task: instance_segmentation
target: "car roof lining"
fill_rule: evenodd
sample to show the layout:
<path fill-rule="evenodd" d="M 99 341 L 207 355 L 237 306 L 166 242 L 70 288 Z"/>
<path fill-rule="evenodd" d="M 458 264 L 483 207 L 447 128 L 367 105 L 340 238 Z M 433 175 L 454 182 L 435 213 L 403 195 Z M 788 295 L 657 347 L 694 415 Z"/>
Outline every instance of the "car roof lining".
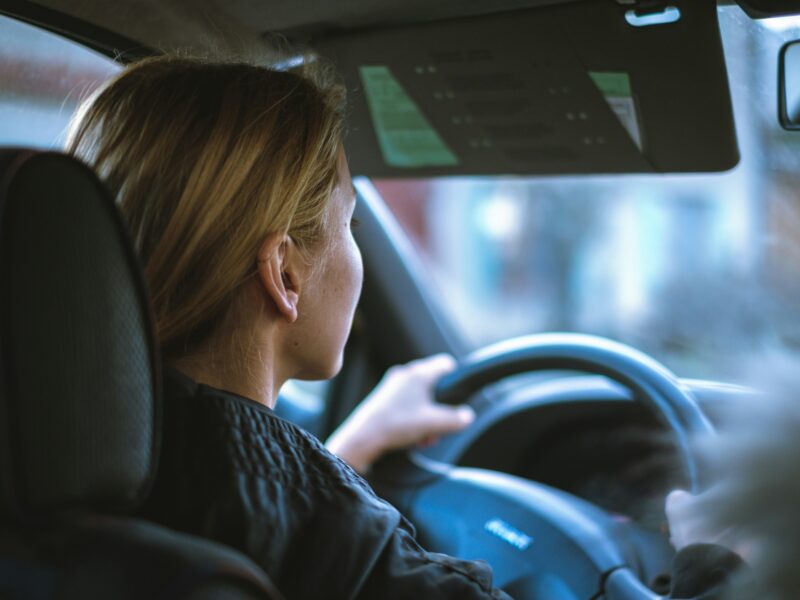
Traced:
<path fill-rule="evenodd" d="M 154 52 L 176 52 L 195 56 L 242 60 L 258 64 L 271 64 L 282 57 L 276 51 L 272 34 L 279 33 L 293 40 L 376 26 L 395 26 L 472 16 L 495 14 L 523 9 L 578 2 L 582 0 L 336 0 L 215 0 L 199 2 L 195 0 L 127 0 L 123 2 L 98 2 L 94 0 L 1 0 L 0 12 L 16 15 L 74 38 L 76 27 L 70 23 L 71 30 L 60 26 L 59 21 L 82 21 L 81 27 L 104 39 L 118 35 L 125 48 L 114 48 L 115 52 L 130 51 L 120 57 L 124 61 Z M 719 4 L 740 4 L 753 18 L 770 16 L 762 6 L 774 0 L 720 0 Z M 779 0 L 774 11 L 778 14 L 800 11 L 800 0 Z M 51 16 L 43 20 L 30 19 L 29 15 L 42 13 L 36 9 L 49 9 Z M 103 51 L 107 44 L 95 45 L 92 39 L 82 36 L 80 42 Z M 630 5 L 638 0 L 615 0 L 619 4 Z M 108 33 L 96 33 L 101 29 Z"/>
<path fill-rule="evenodd" d="M 575 1 L 571 0 L 386 0 L 278 0 L 221 0 L 199 3 L 194 0 L 128 0 L 124 3 L 83 0 L 14 0 L 1 3 L 5 11 L 23 13 L 36 6 L 44 7 L 137 41 L 141 47 L 148 47 L 161 52 L 178 52 L 195 56 L 211 56 L 222 59 L 237 59 L 266 65 L 274 60 L 274 46 L 268 33 L 277 32 L 293 37 L 381 25 L 396 25 L 505 11 Z"/>

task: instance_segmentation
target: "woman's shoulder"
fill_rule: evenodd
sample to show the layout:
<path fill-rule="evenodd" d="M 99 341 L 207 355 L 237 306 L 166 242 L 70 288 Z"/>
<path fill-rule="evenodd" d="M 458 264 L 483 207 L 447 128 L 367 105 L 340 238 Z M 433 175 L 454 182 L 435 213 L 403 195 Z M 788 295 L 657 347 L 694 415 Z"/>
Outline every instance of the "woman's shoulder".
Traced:
<path fill-rule="evenodd" d="M 306 491 L 315 496 L 337 494 L 361 496 L 364 501 L 378 500 L 369 485 L 343 461 L 328 451 L 316 437 L 280 416 L 264 405 L 234 393 L 195 382 L 176 370 L 167 368 L 164 374 L 164 443 L 166 452 L 182 455 L 182 464 L 200 461 L 206 474 L 227 475 L 234 474 L 259 480 L 269 479 L 272 489 L 283 489 L 292 493 Z"/>
<path fill-rule="evenodd" d="M 143 510 L 144 516 L 167 526 L 222 542 L 241 551 L 259 563 L 288 597 L 307 597 L 317 579 L 304 576 L 311 564 L 317 576 L 330 583 L 332 597 L 347 597 L 347 590 L 359 589 L 402 519 L 396 509 L 376 496 L 367 483 L 346 464 L 326 450 L 316 438 L 258 403 L 225 391 L 198 384 L 175 372 L 165 373 L 161 460 L 151 497 Z"/>

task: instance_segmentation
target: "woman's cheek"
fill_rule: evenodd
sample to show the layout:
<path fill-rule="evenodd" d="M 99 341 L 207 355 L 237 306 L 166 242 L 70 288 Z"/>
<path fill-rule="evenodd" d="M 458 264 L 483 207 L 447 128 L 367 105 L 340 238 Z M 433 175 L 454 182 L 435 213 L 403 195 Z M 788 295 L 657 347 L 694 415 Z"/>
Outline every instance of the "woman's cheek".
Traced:
<path fill-rule="evenodd" d="M 355 241 L 351 238 L 352 256 L 354 276 L 354 303 L 357 303 L 359 297 L 360 297 L 363 284 L 364 272 L 363 261 L 361 253 L 359 248 Z"/>

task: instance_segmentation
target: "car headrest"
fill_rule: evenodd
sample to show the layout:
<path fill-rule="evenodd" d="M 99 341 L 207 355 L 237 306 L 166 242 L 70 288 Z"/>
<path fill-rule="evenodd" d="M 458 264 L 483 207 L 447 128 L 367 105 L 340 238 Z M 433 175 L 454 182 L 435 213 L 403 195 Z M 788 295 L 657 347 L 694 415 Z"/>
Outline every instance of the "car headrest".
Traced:
<path fill-rule="evenodd" d="M 112 200 L 92 171 L 74 158 L 59 154 L 4 148 L 0 152 L 0 510 L 2 517 L 28 521 L 85 511 L 115 513 L 131 509 L 142 500 L 155 473 L 159 426 L 158 389 L 160 385 L 154 335 L 141 272 L 125 229 Z"/>

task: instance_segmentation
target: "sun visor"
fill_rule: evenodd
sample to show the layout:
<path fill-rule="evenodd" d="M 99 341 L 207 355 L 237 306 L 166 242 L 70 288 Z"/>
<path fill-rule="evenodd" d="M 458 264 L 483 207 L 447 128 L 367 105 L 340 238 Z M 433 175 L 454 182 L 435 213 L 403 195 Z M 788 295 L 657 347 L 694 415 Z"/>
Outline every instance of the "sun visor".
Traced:
<path fill-rule="evenodd" d="M 419 177 L 436 175 L 691 172 L 724 171 L 737 165 L 738 153 L 730 97 L 714 1 L 698 0 L 671 3 L 665 19 L 639 18 L 629 6 L 592 0 L 551 7 L 380 30 L 349 32 L 315 40 L 316 50 L 334 61 L 344 78 L 351 96 L 347 148 L 353 174 L 381 177 Z"/>

